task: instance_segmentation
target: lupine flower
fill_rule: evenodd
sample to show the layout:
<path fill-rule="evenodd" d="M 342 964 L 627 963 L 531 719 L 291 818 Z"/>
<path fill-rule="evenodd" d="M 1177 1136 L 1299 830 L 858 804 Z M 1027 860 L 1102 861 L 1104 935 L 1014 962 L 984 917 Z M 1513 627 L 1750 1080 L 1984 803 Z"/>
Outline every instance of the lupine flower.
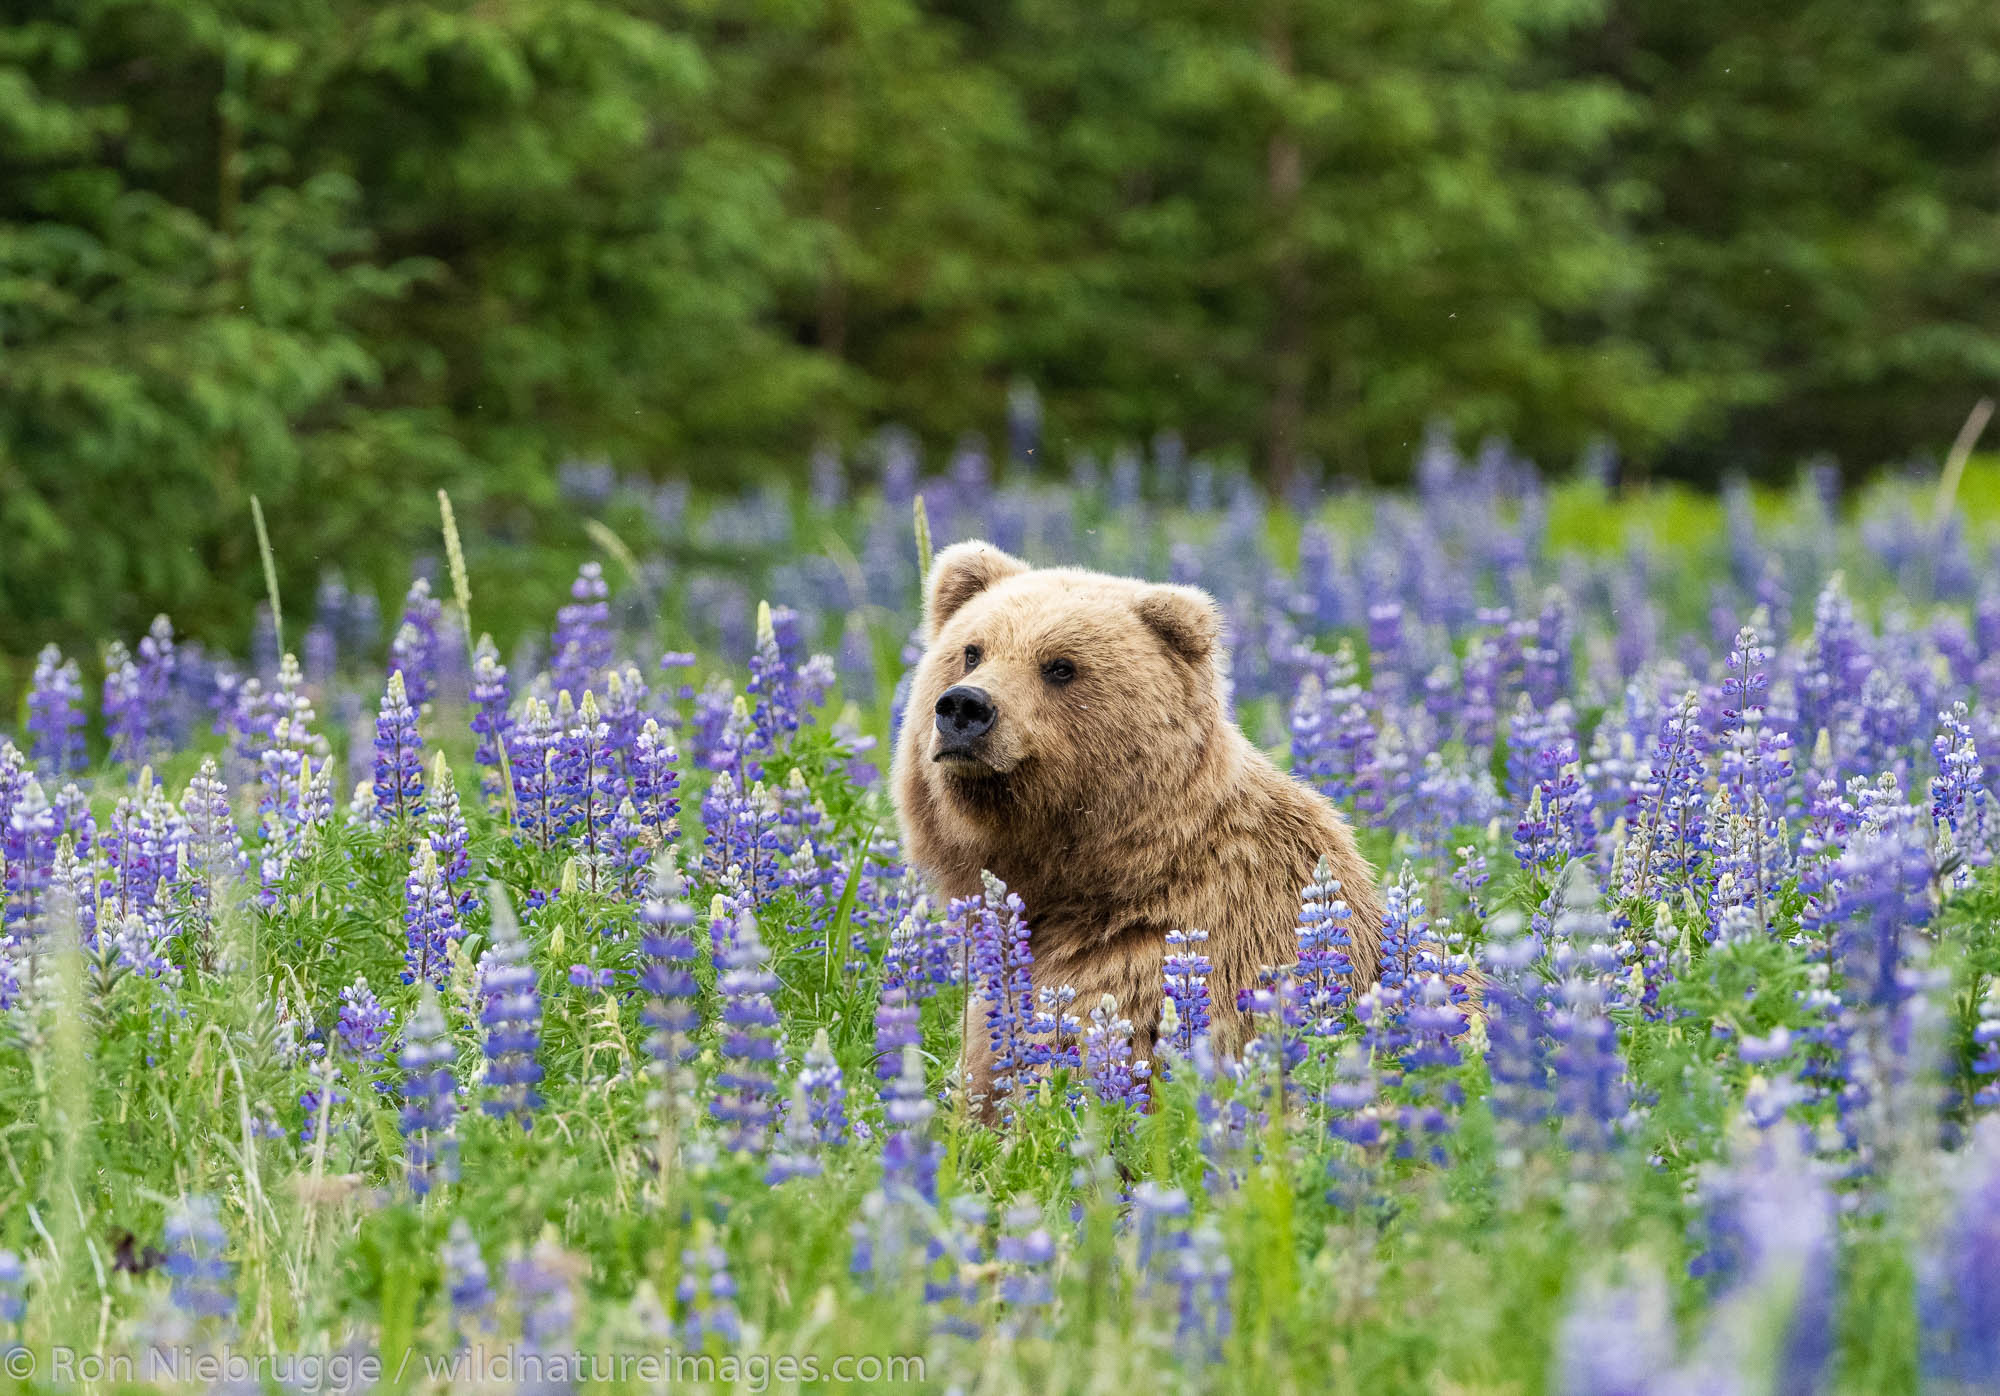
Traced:
<path fill-rule="evenodd" d="M 427 842 L 414 849 L 405 888 L 406 966 L 403 976 L 404 983 L 428 982 L 441 988 L 449 969 L 449 945 L 462 934 L 458 910 L 444 883 L 437 855 Z"/>
<path fill-rule="evenodd" d="M 482 1107 L 489 1116 L 516 1118 L 526 1130 L 542 1101 L 538 1087 L 544 1073 L 536 1058 L 540 1043 L 541 1004 L 536 971 L 514 915 L 503 899 L 496 898 L 493 909 L 492 942 L 480 964 L 481 1023 L 485 1030 L 487 1097 Z"/>
<path fill-rule="evenodd" d="M 1983 783 L 1984 769 L 1968 722 L 1966 705 L 1960 702 L 1950 711 L 1939 714 L 1940 731 L 1932 745 L 1939 772 L 1930 781 L 1930 817 L 1950 851 L 1970 861 L 1982 861 L 1991 856 L 1990 845 L 1995 832 L 1991 796 Z M 1953 884 L 1960 887 L 1970 884 L 1970 868 L 1958 869 Z"/>
<path fill-rule="evenodd" d="M 920 1046 L 920 1011 L 903 984 L 884 982 L 874 1021 L 875 1028 L 874 1049 L 877 1078 L 884 1082 L 894 1081 L 902 1071 L 905 1048 Z"/>
<path fill-rule="evenodd" d="M 1029 931 L 1022 902 L 989 872 L 983 874 L 983 895 L 965 909 L 979 1007 L 991 1049 L 990 1080 L 985 1083 L 994 1102 L 1007 1114 L 1027 1086 L 1023 1074 L 1029 1069 L 1035 1008 Z"/>
<path fill-rule="evenodd" d="M 609 726 L 603 721 L 593 694 L 585 692 L 572 720 L 560 731 L 555 750 L 553 769 L 558 824 L 555 833 L 574 847 L 584 882 L 591 891 L 609 890 L 618 855 L 612 829 L 616 807 L 616 777 L 609 745 Z"/>
<path fill-rule="evenodd" d="M 742 1342 L 742 1327 L 736 1304 L 737 1288 L 728 1268 L 727 1254 L 714 1238 L 712 1229 L 703 1223 L 695 1245 L 681 1251 L 681 1273 L 676 1285 L 676 1298 L 681 1310 L 682 1340 L 690 1351 L 703 1351 L 710 1336 L 716 1337 L 726 1350 Z"/>
<path fill-rule="evenodd" d="M 578 695 L 599 686 L 598 677 L 612 662 L 615 644 L 610 625 L 609 591 L 599 562 L 583 563 L 571 588 L 572 601 L 560 608 L 549 651 L 553 657 L 552 676 L 555 688 Z"/>
<path fill-rule="evenodd" d="M 474 652 L 469 697 L 474 709 L 470 725 L 476 739 L 474 761 L 481 769 L 481 789 L 489 805 L 502 801 L 501 765 L 512 726 L 509 710 L 511 698 L 507 668 L 500 660 L 497 648 L 488 634 L 481 634 Z"/>
<path fill-rule="evenodd" d="M 401 619 L 390 646 L 389 667 L 392 673 L 402 672 L 408 704 L 414 709 L 420 709 L 434 697 L 440 659 L 443 649 L 439 628 L 442 617 L 442 603 L 432 595 L 428 578 L 416 577 L 408 591 Z"/>
<path fill-rule="evenodd" d="M 1149 1099 L 1149 1063 L 1134 1059 L 1132 1022 L 1119 1016 L 1116 997 L 1106 993 L 1092 1009 L 1082 1048 L 1082 1059 L 1091 1091 L 1104 1103 L 1144 1109 Z"/>
<path fill-rule="evenodd" d="M 678 752 L 668 736 L 655 719 L 647 718 L 634 740 L 632 763 L 632 797 L 642 831 L 641 842 L 652 855 L 677 839 L 679 833 L 678 816 L 681 806 L 679 791 Z"/>
<path fill-rule="evenodd" d="M 935 1203 L 938 1153 L 927 1129 L 936 1109 L 925 1086 L 921 1049 L 912 1044 L 903 1049 L 900 1072 L 883 1089 L 884 1116 L 892 1132 L 882 1154 L 884 1190 L 892 1196 L 913 1197 L 927 1203 Z"/>
<path fill-rule="evenodd" d="M 1923 1254 L 1918 1269 L 1918 1309 L 1923 1329 L 1922 1366 L 1926 1390 L 1983 1391 L 2000 1384 L 2000 1276 L 1994 1272 L 2000 1260 L 2000 1137 L 2000 1119 L 1989 1117 L 1977 1123 L 1971 1144 L 1958 1155 L 1950 1214 Z"/>
<path fill-rule="evenodd" d="M 1172 1274 L 1177 1291 L 1177 1343 L 1183 1352 L 1209 1362 L 1219 1361 L 1232 1327 L 1231 1285 L 1234 1271 L 1218 1229 L 1206 1222 L 1192 1230 L 1187 1244 L 1173 1253 Z"/>
<path fill-rule="evenodd" d="M 1292 975 L 1305 1027 L 1314 1036 L 1329 1036 L 1339 1031 L 1339 1018 L 1348 996 L 1348 978 L 1354 970 L 1349 956 L 1351 911 L 1341 895 L 1342 888 L 1329 858 L 1320 858 L 1311 881 L 1303 891 L 1298 922 L 1298 961 Z"/>
<path fill-rule="evenodd" d="M 178 905 L 183 909 L 183 932 L 192 936 L 196 949 L 195 961 L 204 969 L 213 969 L 213 934 L 217 917 L 229 889 L 247 876 L 247 861 L 232 815 L 227 791 L 221 782 L 214 759 L 206 757 L 183 797 L 181 810 L 187 833 L 176 885 Z"/>
<path fill-rule="evenodd" d="M 530 697 L 521 718 L 508 732 L 506 745 L 508 762 L 514 784 L 515 812 L 520 832 L 536 847 L 546 852 L 553 847 L 560 830 L 560 801 L 554 768 L 558 731 L 554 715 L 547 704 Z"/>
<path fill-rule="evenodd" d="M 402 828 L 425 812 L 425 803 L 421 740 L 418 734 L 416 712 L 407 695 L 401 670 L 391 673 L 376 723 L 373 790 L 376 814 Z"/>
<path fill-rule="evenodd" d="M 655 864 L 650 892 L 639 912 L 641 928 L 639 987 L 648 996 L 640 1023 L 649 1030 L 644 1046 L 652 1062 L 648 1069 L 656 1084 L 649 1103 L 655 1111 L 674 1121 L 692 1111 L 695 1084 L 691 1066 L 698 1049 L 694 1039 L 700 1027 L 699 988 L 693 972 L 698 957 L 692 930 L 698 915 L 685 899 L 683 885 L 670 860 L 664 857 Z"/>
<path fill-rule="evenodd" d="M 984 1285 L 978 1276 L 984 1258 L 982 1240 L 990 1215 L 985 1199 L 974 1194 L 962 1194 L 950 1199 L 947 1223 L 934 1231 L 926 1244 L 924 1302 L 933 1315 L 933 1332 L 969 1339 L 977 1339 L 982 1331 L 978 1316 L 984 1295 Z"/>
<path fill-rule="evenodd" d="M 174 1306 L 193 1319 L 226 1318 L 235 1312 L 234 1268 L 224 1256 L 228 1241 L 212 1199 L 197 1195 L 184 1198 L 170 1210 L 165 1227 L 167 1258 L 165 1267 L 171 1280 L 171 1296 Z"/>
<path fill-rule="evenodd" d="M 776 796 L 760 783 L 745 790 L 726 769 L 718 774 L 703 797 L 704 848 L 702 858 L 703 870 L 716 881 L 727 881 L 751 901 L 761 901 L 779 886 L 783 878 L 779 862 L 781 809 Z"/>
<path fill-rule="evenodd" d="M 1657 1273 L 1649 1273 L 1631 1283 L 1615 1286 L 1595 1285 L 1572 1303 L 1558 1333 L 1553 1390 L 1560 1396 L 1645 1396 L 1663 1389 L 1674 1364 L 1675 1340 L 1667 1292 Z"/>
<path fill-rule="evenodd" d="M 381 1059 L 386 1030 L 392 1023 L 392 1016 L 381 1004 L 363 977 L 358 975 L 354 983 L 340 992 L 341 1005 L 337 1019 L 337 1033 L 341 1048 L 349 1056 L 359 1061 L 377 1061 Z"/>
<path fill-rule="evenodd" d="M 14 934 L 23 937 L 40 930 L 56 854 L 57 819 L 39 781 L 30 775 L 24 780 L 0 831 L 0 867 L 4 867 L 4 912 L 0 914 L 0 930 L 11 928 Z M 147 906 L 151 903 L 151 885 L 157 885 L 157 876 L 147 888 Z"/>
<path fill-rule="evenodd" d="M 457 1145 L 454 1129 L 457 1112 L 457 1085 L 453 1069 L 455 1053 L 434 987 L 425 984 L 397 1060 L 404 1074 L 400 1128 L 406 1142 L 410 1187 L 417 1197 L 425 1196 L 439 1183 L 456 1181 Z M 457 1243 L 462 1221 L 454 1222 L 453 1243 Z M 454 1291 L 454 1308 L 459 1301 Z"/>
<path fill-rule="evenodd" d="M 774 1113 L 775 1073 L 780 1056 L 777 1013 L 771 997 L 780 988 L 754 917 L 745 911 L 736 918 L 722 961 L 718 987 L 723 1000 L 721 1019 L 724 1030 L 721 1052 L 724 1064 L 716 1082 L 719 1094 L 710 1104 L 710 1115 L 729 1128 L 727 1147 L 733 1152 L 761 1155 L 767 1150 Z"/>
<path fill-rule="evenodd" d="M 441 750 L 435 755 L 431 774 L 427 820 L 427 840 L 437 862 L 439 874 L 447 895 L 463 913 L 477 905 L 477 898 L 469 888 L 467 851 L 469 836 L 456 786 L 444 754 Z"/>
<path fill-rule="evenodd" d="M 522 1338 L 528 1352 L 561 1355 L 573 1350 L 571 1339 L 574 1326 L 575 1296 L 572 1276 L 578 1267 L 576 1259 L 562 1250 L 551 1232 L 545 1232 L 526 1255 L 510 1261 L 506 1270 L 510 1289 L 520 1310 Z"/>
<path fill-rule="evenodd" d="M 1686 884 L 1707 848 L 1706 794 L 1702 788 L 1704 770 L 1698 694 L 1690 691 L 1662 721 L 1647 776 L 1637 789 L 1640 806 L 1639 818 L 1631 836 L 1638 853 L 1626 857 L 1626 895 L 1650 895 L 1658 883 L 1671 887 Z"/>
<path fill-rule="evenodd" d="M 477 1242 L 464 1217 L 454 1217 L 442 1253 L 443 1270 L 455 1328 L 462 1337 L 482 1333 L 490 1327 L 494 1296 L 486 1263 Z"/>
<path fill-rule="evenodd" d="M 52 779 L 83 769 L 85 762 L 81 677 L 76 661 L 64 659 L 58 646 L 47 645 L 37 657 L 28 700 L 27 730 L 32 739 L 29 756 L 39 772 Z"/>
<path fill-rule="evenodd" d="M 135 767 L 149 758 L 150 751 L 149 737 L 151 718 L 139 670 L 126 647 L 115 640 L 106 650 L 104 659 L 105 677 L 102 689 L 102 708 L 106 734 L 111 744 L 111 760 Z"/>
<path fill-rule="evenodd" d="M 1372 759 L 1378 733 L 1362 702 L 1362 690 L 1355 681 L 1356 668 L 1351 652 L 1344 643 L 1329 665 L 1325 677 L 1309 673 L 1302 682 L 1291 710 L 1292 769 L 1337 803 L 1350 806 L 1360 792 L 1362 774 Z"/>
<path fill-rule="evenodd" d="M 1176 1023 L 1173 1033 L 1163 1033 L 1163 1038 L 1183 1060 L 1192 1060 L 1196 1042 L 1206 1037 L 1211 1027 L 1211 1000 L 1207 983 L 1213 965 L 1199 947 L 1205 945 L 1209 934 L 1204 930 L 1177 930 L 1167 933 L 1164 975 L 1166 1000 L 1174 1009 Z"/>
<path fill-rule="evenodd" d="M 819 1176 L 822 1171 L 818 1140 L 810 1119 L 810 1107 L 803 1082 L 795 1080 L 777 1137 L 768 1155 L 764 1177 L 767 1185 L 776 1186 L 794 1178 Z"/>
<path fill-rule="evenodd" d="M 25 1294 L 26 1286 L 26 1274 L 17 1252 L 0 1247 L 0 1324 L 19 1325 L 25 1320 L 26 1310 Z"/>
<path fill-rule="evenodd" d="M 798 1079 L 807 1100 L 813 1133 L 820 1144 L 832 1146 L 844 1143 L 850 1134 L 846 1108 L 847 1092 L 843 1073 L 832 1052 L 829 1036 L 825 1028 L 819 1028 L 804 1058 Z"/>

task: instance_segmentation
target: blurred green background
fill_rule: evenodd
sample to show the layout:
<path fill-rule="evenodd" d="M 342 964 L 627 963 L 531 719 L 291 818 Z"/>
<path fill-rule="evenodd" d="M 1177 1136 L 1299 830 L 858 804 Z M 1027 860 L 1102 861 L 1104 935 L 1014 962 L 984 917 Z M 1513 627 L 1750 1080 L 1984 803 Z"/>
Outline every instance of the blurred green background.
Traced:
<path fill-rule="evenodd" d="M 246 499 L 262 496 L 290 595 L 337 562 L 358 578 L 406 577 L 412 550 L 435 545 L 435 488 L 451 489 L 469 537 L 493 548 L 580 537 L 555 488 L 566 459 L 711 486 L 804 475 L 811 450 L 902 422 L 935 448 L 970 429 L 1001 439 L 1009 392 L 1032 383 L 1045 416 L 1033 465 L 1176 428 L 1189 444 L 1268 478 L 1399 479 L 1433 419 L 1469 437 L 1496 431 L 1553 465 L 1609 441 L 1627 479 L 1781 478 L 1819 451 L 1857 471 L 1942 446 L 2000 374 L 2000 6 L 1968 0 L 1594 3 L 1590 0 L 507 0 L 429 5 L 332 0 L 16 0 L 0 30 L 0 656 L 137 629 L 160 608 L 194 631 L 241 636 L 260 585 Z"/>

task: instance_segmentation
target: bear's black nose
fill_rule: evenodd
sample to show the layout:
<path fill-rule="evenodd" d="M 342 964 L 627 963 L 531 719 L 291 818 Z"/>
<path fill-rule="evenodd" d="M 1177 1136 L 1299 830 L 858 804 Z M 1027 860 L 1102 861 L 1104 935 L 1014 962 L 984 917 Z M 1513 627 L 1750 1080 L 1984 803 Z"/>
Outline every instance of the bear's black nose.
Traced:
<path fill-rule="evenodd" d="M 936 728 L 949 747 L 962 747 L 986 733 L 994 724 L 996 709 L 987 691 L 973 686 L 960 685 L 949 688 L 936 703 Z"/>

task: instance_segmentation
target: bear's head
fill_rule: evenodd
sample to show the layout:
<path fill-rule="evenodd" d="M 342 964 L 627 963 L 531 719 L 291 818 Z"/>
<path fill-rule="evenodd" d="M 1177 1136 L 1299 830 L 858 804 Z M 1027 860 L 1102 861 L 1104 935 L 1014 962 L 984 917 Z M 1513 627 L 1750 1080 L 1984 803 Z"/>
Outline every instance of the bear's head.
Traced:
<path fill-rule="evenodd" d="M 1044 824 L 1067 824 L 1092 813 L 1111 820 L 1121 808 L 1158 807 L 1161 790 L 1186 789 L 1227 722 L 1218 610 L 1208 594 L 1186 586 L 1154 584 L 1071 568 L 1037 569 L 984 542 L 955 543 L 937 556 L 927 582 L 924 622 L 926 650 L 913 676 L 900 743 L 900 762 L 940 816 L 978 826 L 1011 816 Z"/>

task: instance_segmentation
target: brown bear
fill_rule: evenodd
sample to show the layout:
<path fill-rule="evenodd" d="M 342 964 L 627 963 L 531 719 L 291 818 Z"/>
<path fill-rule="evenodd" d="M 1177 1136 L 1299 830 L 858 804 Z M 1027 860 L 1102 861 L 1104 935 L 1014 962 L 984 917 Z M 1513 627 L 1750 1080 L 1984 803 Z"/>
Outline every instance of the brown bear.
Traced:
<path fill-rule="evenodd" d="M 1349 926 L 1356 987 L 1374 982 L 1382 915 L 1374 877 L 1331 802 L 1282 772 L 1242 734 L 1229 714 L 1218 608 L 1205 592 L 1070 568 L 1037 569 L 984 542 L 970 540 L 939 553 L 926 583 L 923 656 L 914 673 L 894 762 L 894 794 L 907 851 L 945 897 L 979 893 L 983 869 L 1000 878 L 1025 903 L 1036 989 L 1070 985 L 1082 1015 L 1110 993 L 1134 1027 L 1134 1056 L 1151 1058 L 1161 1014 L 1165 936 L 1174 929 L 1208 931 L 1214 1046 L 1237 1054 L 1251 1035 L 1236 996 L 1257 983 L 1262 967 L 1294 963 L 1300 898 L 1322 856 L 1329 858 L 1352 914 Z M 985 1030 L 969 1015 L 962 1065 L 972 1091 L 982 1092 L 991 1051 Z"/>

